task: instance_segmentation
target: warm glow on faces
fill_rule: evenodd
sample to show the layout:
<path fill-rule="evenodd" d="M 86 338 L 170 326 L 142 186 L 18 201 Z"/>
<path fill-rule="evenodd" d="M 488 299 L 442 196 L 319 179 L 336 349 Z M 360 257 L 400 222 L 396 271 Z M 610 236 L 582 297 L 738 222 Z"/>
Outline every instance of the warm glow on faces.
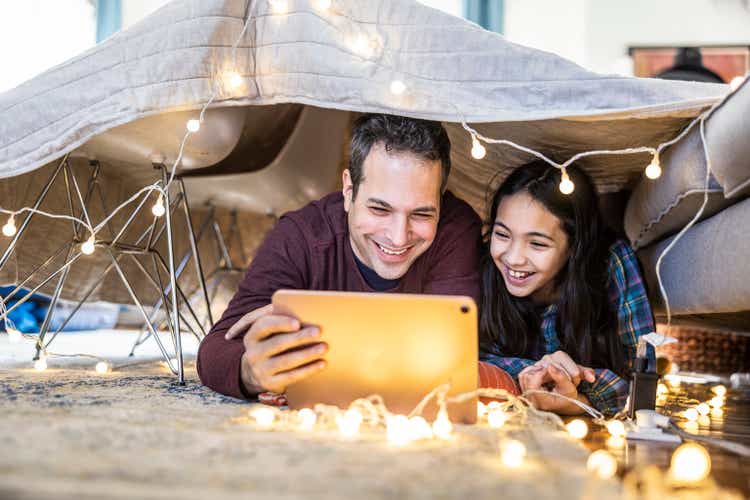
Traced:
<path fill-rule="evenodd" d="M 520 192 L 513 195 L 504 197 L 499 204 L 492 233 L 490 250 L 493 260 L 501 273 L 508 292 L 515 297 L 532 297 L 536 302 L 548 303 L 554 299 L 554 278 L 564 267 L 568 257 L 568 238 L 562 228 L 560 220 L 526 192 Z"/>
<path fill-rule="evenodd" d="M 397 279 L 403 276 L 417 258 L 429 248 L 436 235 L 439 217 L 442 171 L 440 161 L 429 161 L 418 158 L 408 153 L 387 152 L 382 144 L 374 144 L 363 164 L 362 177 L 356 197 L 352 200 L 353 188 L 348 169 L 343 173 L 343 189 L 352 249 L 359 259 L 384 279 Z"/>

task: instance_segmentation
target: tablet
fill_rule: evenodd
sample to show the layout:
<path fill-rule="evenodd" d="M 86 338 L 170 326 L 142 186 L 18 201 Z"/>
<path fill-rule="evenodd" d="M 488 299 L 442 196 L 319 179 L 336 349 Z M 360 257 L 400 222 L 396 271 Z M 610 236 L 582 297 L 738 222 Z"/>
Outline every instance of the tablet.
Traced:
<path fill-rule="evenodd" d="M 354 399 L 380 394 L 391 412 L 408 415 L 426 394 L 442 384 L 450 384 L 450 395 L 473 391 L 478 387 L 478 366 L 477 312 L 473 298 L 458 296 L 280 290 L 273 295 L 274 310 L 298 318 L 304 326 L 315 325 L 321 328 L 322 338 L 329 346 L 326 369 L 287 388 L 287 397 L 290 408 L 297 409 L 323 403 L 346 408 Z M 449 416 L 454 422 L 471 423 L 476 422 L 477 398 L 473 397 L 462 403 L 449 405 Z M 434 418 L 438 407 L 432 402 L 423 413 L 424 418 Z"/>

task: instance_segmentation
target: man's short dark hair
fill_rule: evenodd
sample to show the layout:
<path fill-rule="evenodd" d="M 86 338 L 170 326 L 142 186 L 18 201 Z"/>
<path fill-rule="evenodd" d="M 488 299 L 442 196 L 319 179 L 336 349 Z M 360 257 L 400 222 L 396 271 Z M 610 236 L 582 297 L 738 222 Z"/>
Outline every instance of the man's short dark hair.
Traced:
<path fill-rule="evenodd" d="M 365 114 L 357 119 L 353 128 L 350 149 L 349 169 L 353 187 L 353 198 L 356 197 L 359 185 L 363 180 L 363 164 L 373 145 L 382 143 L 387 152 L 398 152 L 409 153 L 425 160 L 433 161 L 437 160 L 441 161 L 442 171 L 441 192 L 445 190 L 451 166 L 450 155 L 450 141 L 446 131 L 440 122 L 424 120 L 385 114 Z"/>

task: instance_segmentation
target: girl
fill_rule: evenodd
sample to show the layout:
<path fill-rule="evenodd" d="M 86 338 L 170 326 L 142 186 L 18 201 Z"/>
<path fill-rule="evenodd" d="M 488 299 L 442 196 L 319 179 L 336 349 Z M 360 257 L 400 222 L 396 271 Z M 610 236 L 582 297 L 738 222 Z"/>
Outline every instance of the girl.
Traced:
<path fill-rule="evenodd" d="M 576 188 L 569 196 L 560 192 L 561 173 L 558 169 L 538 160 L 516 169 L 502 184 L 493 197 L 481 265 L 482 295 L 480 311 L 480 374 L 499 367 L 518 381 L 522 392 L 530 390 L 550 391 L 581 401 L 607 414 L 614 414 L 623 407 L 628 394 L 630 373 L 636 353 L 637 338 L 654 330 L 653 317 L 634 253 L 625 242 L 616 240 L 603 221 L 593 183 L 583 171 L 571 165 L 567 171 Z M 555 396 L 535 395 L 529 397 L 538 408 L 565 414 L 583 413 L 579 405 Z M 649 364 L 653 366 L 653 351 L 649 349 Z M 486 374 L 480 382 L 488 386 Z"/>

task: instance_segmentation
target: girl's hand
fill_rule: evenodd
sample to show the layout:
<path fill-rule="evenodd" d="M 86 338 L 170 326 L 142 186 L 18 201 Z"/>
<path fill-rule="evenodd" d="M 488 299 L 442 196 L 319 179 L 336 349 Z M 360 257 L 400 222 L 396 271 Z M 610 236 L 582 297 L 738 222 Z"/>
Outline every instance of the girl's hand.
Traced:
<path fill-rule="evenodd" d="M 578 393 L 577 388 L 566 371 L 553 364 L 545 366 L 538 363 L 523 370 L 519 375 L 519 384 L 523 393 L 530 391 L 545 391 L 552 394 L 529 394 L 527 397 L 537 409 L 571 415 L 584 413 L 582 409 L 574 403 L 554 395 L 557 394 L 581 401 L 588 404 L 587 398 L 583 395 Z"/>
<path fill-rule="evenodd" d="M 592 383 L 596 380 L 596 375 L 593 369 L 576 363 L 568 354 L 563 351 L 557 351 L 553 353 L 545 355 L 537 364 L 545 367 L 552 365 L 559 369 L 563 370 L 569 377 L 576 388 L 582 380 Z"/>

